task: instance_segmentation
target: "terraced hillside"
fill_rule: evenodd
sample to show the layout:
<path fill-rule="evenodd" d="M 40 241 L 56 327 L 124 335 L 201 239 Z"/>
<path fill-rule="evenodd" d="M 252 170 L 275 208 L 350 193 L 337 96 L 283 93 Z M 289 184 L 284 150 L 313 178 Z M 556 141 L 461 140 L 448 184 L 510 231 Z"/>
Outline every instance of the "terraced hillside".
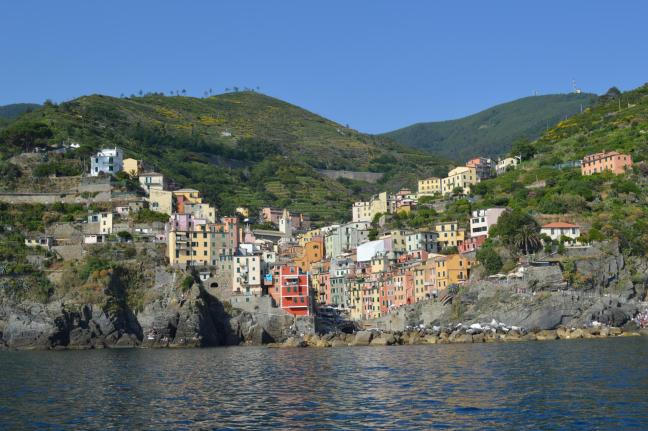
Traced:
<path fill-rule="evenodd" d="M 116 98 L 97 95 L 83 97 L 58 105 L 48 104 L 41 109 L 23 116 L 0 133 L 0 142 L 5 155 L 31 150 L 33 146 L 57 144 L 64 141 L 75 141 L 82 145 L 77 157 L 87 157 L 99 147 L 118 145 L 125 148 L 127 155 L 146 160 L 180 185 L 199 189 L 226 213 L 241 204 L 255 208 L 265 205 L 284 206 L 311 214 L 314 218 L 329 221 L 348 218 L 350 202 L 380 189 L 413 186 L 419 176 L 446 173 L 449 164 L 439 157 L 399 145 L 386 138 L 365 135 L 283 101 L 254 92 L 238 92 L 206 98 L 150 96 L 127 98 Z M 344 170 L 385 173 L 377 184 L 343 178 L 334 180 L 318 173 L 316 169 Z"/>

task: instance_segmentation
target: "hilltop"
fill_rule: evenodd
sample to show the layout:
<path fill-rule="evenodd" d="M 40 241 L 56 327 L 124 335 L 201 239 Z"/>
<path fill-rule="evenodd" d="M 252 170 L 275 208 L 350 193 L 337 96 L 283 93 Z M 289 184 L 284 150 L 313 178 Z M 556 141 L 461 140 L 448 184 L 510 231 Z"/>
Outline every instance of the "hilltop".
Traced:
<path fill-rule="evenodd" d="M 34 144 L 57 145 L 62 142 L 80 143 L 79 157 L 87 157 L 99 148 L 116 145 L 125 148 L 126 155 L 145 160 L 181 186 L 196 188 L 226 213 L 241 205 L 256 208 L 267 205 L 279 206 L 311 214 L 315 220 L 336 220 L 348 218 L 350 203 L 359 196 L 386 187 L 414 186 L 416 177 L 442 173 L 448 169 L 448 162 L 438 157 L 393 143 L 390 139 L 363 134 L 283 101 L 256 92 L 236 92 L 205 98 L 177 96 L 169 97 L 154 94 L 141 97 L 117 98 L 99 95 L 86 96 L 58 105 L 48 103 L 41 109 L 24 115 L 3 131 L 0 140 L 5 140 L 1 150 L 7 155 L 27 150 L 24 145 Z M 319 173 L 318 169 L 382 173 L 378 184 L 343 178 L 337 180 Z M 25 132 L 30 139 L 22 139 Z"/>
<path fill-rule="evenodd" d="M 475 114 L 455 120 L 420 123 L 383 134 L 402 144 L 421 149 L 459 161 L 465 160 L 478 155 L 496 157 L 508 153 L 514 141 L 521 138 L 532 140 L 536 139 L 545 131 L 567 117 L 580 112 L 581 108 L 587 108 L 597 99 L 595 94 L 562 94 L 526 97 L 495 106 Z"/>

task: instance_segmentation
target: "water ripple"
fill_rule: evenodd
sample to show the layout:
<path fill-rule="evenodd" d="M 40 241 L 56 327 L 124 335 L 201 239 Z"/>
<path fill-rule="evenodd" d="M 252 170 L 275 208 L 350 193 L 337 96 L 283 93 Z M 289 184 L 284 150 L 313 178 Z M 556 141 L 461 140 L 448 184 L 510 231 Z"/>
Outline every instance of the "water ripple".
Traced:
<path fill-rule="evenodd" d="M 70 352 L 5 352 L 0 355 L 0 429 L 75 429 L 94 430 L 117 429 L 171 430 L 306 429 L 428 430 L 577 429 L 648 430 L 648 338 L 633 338 L 542 343 L 412 346 L 325 349 L 300 349 L 230 348 L 195 350 L 113 350 Z"/>

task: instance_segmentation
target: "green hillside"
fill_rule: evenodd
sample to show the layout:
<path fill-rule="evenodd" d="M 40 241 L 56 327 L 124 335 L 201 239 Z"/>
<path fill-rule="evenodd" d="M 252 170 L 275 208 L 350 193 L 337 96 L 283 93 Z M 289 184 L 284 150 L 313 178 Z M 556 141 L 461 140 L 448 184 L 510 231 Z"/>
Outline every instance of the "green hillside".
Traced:
<path fill-rule="evenodd" d="M 526 159 L 517 169 L 495 179 L 482 182 L 473 190 L 481 199 L 478 206 L 504 205 L 531 214 L 538 219 L 559 219 L 578 223 L 586 229 L 588 238 L 594 240 L 617 238 L 626 253 L 645 255 L 648 242 L 648 124 L 648 84 L 635 90 L 623 93 L 615 89 L 611 90 L 588 109 L 559 123 L 531 144 L 520 146 L 520 151 Z M 613 150 L 631 154 L 635 165 L 627 174 L 616 176 L 606 173 L 589 176 L 582 176 L 579 168 L 568 168 L 567 162 L 579 160 L 584 156 L 596 152 Z"/>
<path fill-rule="evenodd" d="M 0 106 L 0 118 L 11 120 L 16 118 L 25 112 L 32 111 L 39 108 L 41 106 L 37 104 L 25 103 L 20 103 L 16 104 L 12 104 Z"/>
<path fill-rule="evenodd" d="M 528 97 L 498 105 L 473 115 L 461 119 L 439 122 L 420 123 L 384 134 L 402 144 L 421 149 L 459 161 L 464 161 L 477 155 L 495 157 L 508 153 L 513 142 L 521 138 L 532 140 L 536 138 L 549 127 L 570 116 L 589 106 L 597 99 L 594 94 L 558 94 Z"/>
<path fill-rule="evenodd" d="M 305 212 L 323 220 L 336 220 L 350 217 L 350 202 L 378 190 L 414 184 L 419 176 L 445 173 L 449 165 L 444 160 L 417 150 L 395 144 L 389 139 L 362 134 L 283 101 L 253 92 L 238 92 L 206 98 L 150 96 L 127 98 L 116 98 L 97 95 L 84 97 L 58 105 L 46 104 L 42 109 L 25 115 L 0 132 L 0 145 L 6 156 L 23 151 L 31 151 L 34 146 L 51 145 L 67 141 L 78 142 L 82 146 L 75 157 L 87 157 L 98 148 L 117 145 L 125 148 L 127 156 L 144 159 L 181 186 L 198 188 L 225 213 L 242 204 L 256 208 L 264 205 L 285 206 L 293 210 Z M 314 169 L 365 171 L 385 173 L 379 185 L 349 180 L 332 180 L 319 175 Z"/>
<path fill-rule="evenodd" d="M 22 114 L 36 109 L 41 106 L 37 104 L 23 103 L 19 103 L 17 104 L 12 104 L 0 106 L 0 127 L 5 126 L 18 117 Z"/>

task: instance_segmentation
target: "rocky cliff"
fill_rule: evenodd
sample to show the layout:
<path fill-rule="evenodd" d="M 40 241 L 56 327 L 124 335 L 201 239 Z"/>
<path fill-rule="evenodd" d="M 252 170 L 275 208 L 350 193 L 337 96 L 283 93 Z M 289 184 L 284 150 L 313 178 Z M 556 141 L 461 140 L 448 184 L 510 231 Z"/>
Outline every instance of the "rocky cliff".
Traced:
<path fill-rule="evenodd" d="M 391 314 L 372 322 L 379 328 L 389 330 L 404 330 L 409 327 L 440 325 L 451 325 L 461 323 L 481 323 L 494 321 L 530 329 L 553 329 L 563 326 L 578 327 L 596 322 L 617 327 L 630 324 L 633 318 L 648 307 L 646 300 L 648 272 L 648 259 L 636 257 L 627 258 L 620 253 L 616 243 L 611 242 L 594 247 L 568 250 L 567 255 L 555 260 L 546 266 L 528 267 L 521 277 L 498 281 L 473 280 L 459 289 L 452 301 L 444 304 L 432 300 L 402 307 Z"/>
<path fill-rule="evenodd" d="M 137 253 L 135 258 L 120 261 L 118 265 L 107 266 L 95 260 L 91 271 L 83 271 L 88 259 L 64 268 L 46 301 L 36 295 L 39 286 L 29 284 L 29 279 L 0 277 L 0 349 L 68 349 L 135 347 L 198 347 L 281 342 L 292 335 L 313 332 L 313 322 L 306 318 L 295 318 L 273 307 L 271 312 L 252 307 L 245 311 L 218 299 L 218 293 L 187 272 L 171 270 L 159 264 L 145 250 Z"/>

